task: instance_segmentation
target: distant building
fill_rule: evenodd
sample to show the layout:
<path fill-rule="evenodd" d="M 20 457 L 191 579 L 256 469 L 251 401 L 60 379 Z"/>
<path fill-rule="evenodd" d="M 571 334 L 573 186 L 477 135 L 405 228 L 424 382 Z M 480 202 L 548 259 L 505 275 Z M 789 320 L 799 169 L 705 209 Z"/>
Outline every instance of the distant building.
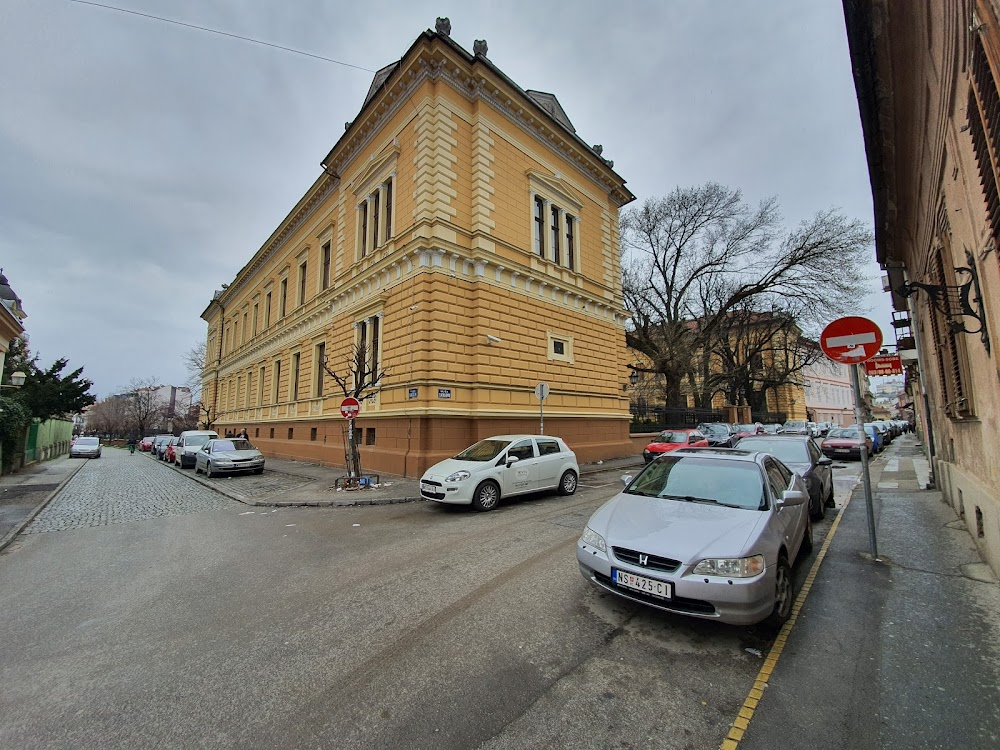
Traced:
<path fill-rule="evenodd" d="M 24 328 L 22 322 L 27 316 L 21 305 L 21 301 L 11 287 L 6 276 L 0 273 L 0 373 L 2 373 L 6 355 L 12 341 L 24 333 Z"/>
<path fill-rule="evenodd" d="M 813 362 L 804 368 L 803 373 L 805 388 L 805 405 L 809 420 L 817 422 L 827 422 L 841 426 L 849 425 L 855 422 L 854 401 L 849 366 L 829 360 L 825 355 L 821 355 Z"/>
<path fill-rule="evenodd" d="M 188 386 L 157 385 L 136 390 L 152 393 L 153 401 L 168 415 L 185 415 L 192 409 L 192 395 L 191 390 Z"/>

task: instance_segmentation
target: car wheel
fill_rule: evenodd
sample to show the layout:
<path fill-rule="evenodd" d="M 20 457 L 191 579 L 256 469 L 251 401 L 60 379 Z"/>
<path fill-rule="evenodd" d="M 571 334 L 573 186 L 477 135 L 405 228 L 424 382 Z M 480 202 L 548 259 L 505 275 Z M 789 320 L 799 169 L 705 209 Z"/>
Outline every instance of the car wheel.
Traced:
<path fill-rule="evenodd" d="M 800 549 L 800 556 L 804 554 L 808 554 L 812 552 L 814 547 L 813 528 L 811 519 L 807 518 L 806 527 Z"/>
<path fill-rule="evenodd" d="M 780 627 L 789 619 L 791 611 L 793 595 L 792 587 L 791 570 L 786 558 L 783 553 L 778 559 L 775 574 L 775 599 L 774 608 L 771 614 L 767 619 L 767 623 L 774 627 Z"/>
<path fill-rule="evenodd" d="M 831 479 L 830 487 L 824 502 L 825 507 L 830 508 L 834 508 L 835 506 L 834 491 L 833 484 Z"/>
<path fill-rule="evenodd" d="M 194 467 L 196 475 L 201 473 L 201 470 L 196 463 Z"/>
<path fill-rule="evenodd" d="M 563 474 L 560 480 L 559 487 L 559 494 L 564 495 L 572 495 L 576 491 L 578 482 L 576 473 L 571 470 L 567 470 Z"/>
<path fill-rule="evenodd" d="M 253 473 L 259 475 L 263 473 L 264 469 L 262 466 L 261 468 L 253 469 Z"/>
<path fill-rule="evenodd" d="M 498 485 L 493 480 L 487 480 L 478 486 L 473 496 L 472 505 L 475 510 L 480 511 L 488 511 L 493 509 L 498 505 L 501 493 Z"/>
<path fill-rule="evenodd" d="M 822 491 L 821 487 L 816 493 L 815 504 L 810 497 L 810 506 L 811 504 L 810 515 L 813 520 L 821 520 L 825 518 L 825 506 L 824 499 L 821 497 Z"/>
<path fill-rule="evenodd" d="M 205 474 L 207 478 L 212 478 L 213 475 L 212 470 L 211 462 L 209 460 L 206 464 L 205 470 Z"/>

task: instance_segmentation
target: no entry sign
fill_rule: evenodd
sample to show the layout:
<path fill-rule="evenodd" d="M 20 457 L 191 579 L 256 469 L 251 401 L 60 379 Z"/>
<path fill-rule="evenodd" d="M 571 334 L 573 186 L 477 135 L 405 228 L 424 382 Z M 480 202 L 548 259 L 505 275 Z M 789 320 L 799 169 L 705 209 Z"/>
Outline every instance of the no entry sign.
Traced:
<path fill-rule="evenodd" d="M 871 359 L 865 363 L 865 367 L 866 373 L 870 376 L 887 376 L 904 374 L 900 355 L 880 355 Z"/>
<path fill-rule="evenodd" d="M 851 316 L 838 319 L 827 325 L 820 337 L 820 344 L 823 351 L 831 360 L 845 364 L 859 364 L 875 356 L 881 348 L 883 339 L 881 329 L 872 321 L 862 317 Z"/>
<path fill-rule="evenodd" d="M 358 414 L 360 409 L 360 402 L 355 398 L 349 397 L 344 399 L 340 407 L 341 414 L 344 418 L 351 419 L 355 418 Z"/>

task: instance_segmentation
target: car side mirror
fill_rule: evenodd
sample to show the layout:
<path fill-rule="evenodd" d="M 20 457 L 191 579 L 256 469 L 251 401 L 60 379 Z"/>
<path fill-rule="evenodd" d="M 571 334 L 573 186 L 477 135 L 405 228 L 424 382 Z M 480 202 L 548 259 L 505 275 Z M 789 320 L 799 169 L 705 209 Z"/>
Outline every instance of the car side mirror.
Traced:
<path fill-rule="evenodd" d="M 520 460 L 517 456 L 508 456 L 506 460 L 506 465 L 509 469 L 512 465 Z"/>
<path fill-rule="evenodd" d="M 828 466 L 832 465 L 833 461 L 831 458 L 824 456 L 817 461 L 817 466 Z"/>
<path fill-rule="evenodd" d="M 789 507 L 801 505 L 806 502 L 806 496 L 803 492 L 796 490 L 786 490 L 783 494 L 781 499 L 778 504 L 778 508 L 785 507 Z"/>
<path fill-rule="evenodd" d="M 628 486 L 632 481 L 634 476 L 630 475 L 625 475 L 621 477 L 621 480 L 624 486 Z"/>

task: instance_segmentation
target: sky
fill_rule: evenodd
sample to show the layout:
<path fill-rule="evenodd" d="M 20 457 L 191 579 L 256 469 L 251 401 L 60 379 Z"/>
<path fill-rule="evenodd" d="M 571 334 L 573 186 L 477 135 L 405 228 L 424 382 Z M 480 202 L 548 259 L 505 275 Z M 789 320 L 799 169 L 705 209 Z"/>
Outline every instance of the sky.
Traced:
<path fill-rule="evenodd" d="M 206 336 L 201 315 L 216 288 L 232 280 L 318 176 L 322 160 L 360 108 L 375 70 L 398 58 L 439 15 L 451 18 L 453 39 L 470 51 L 475 39 L 487 39 L 490 59 L 522 87 L 555 93 L 584 141 L 600 144 L 639 201 L 710 180 L 740 189 L 751 203 L 775 195 L 789 227 L 830 206 L 872 224 L 872 199 L 840 0 L 701 0 L 597 2 L 590 0 L 341 2 L 337 0 L 109 0 L 107 4 L 280 45 L 356 66 L 352 67 L 71 0 L 0 0 L 0 244 L 0 264 L 23 303 L 32 348 L 46 365 L 61 356 L 82 367 L 101 397 L 121 390 L 134 378 L 181 385 L 188 379 L 183 355 Z M 858 301 L 857 312 L 875 319 L 892 342 L 890 305 L 882 290 L 872 248 L 872 293 Z"/>

